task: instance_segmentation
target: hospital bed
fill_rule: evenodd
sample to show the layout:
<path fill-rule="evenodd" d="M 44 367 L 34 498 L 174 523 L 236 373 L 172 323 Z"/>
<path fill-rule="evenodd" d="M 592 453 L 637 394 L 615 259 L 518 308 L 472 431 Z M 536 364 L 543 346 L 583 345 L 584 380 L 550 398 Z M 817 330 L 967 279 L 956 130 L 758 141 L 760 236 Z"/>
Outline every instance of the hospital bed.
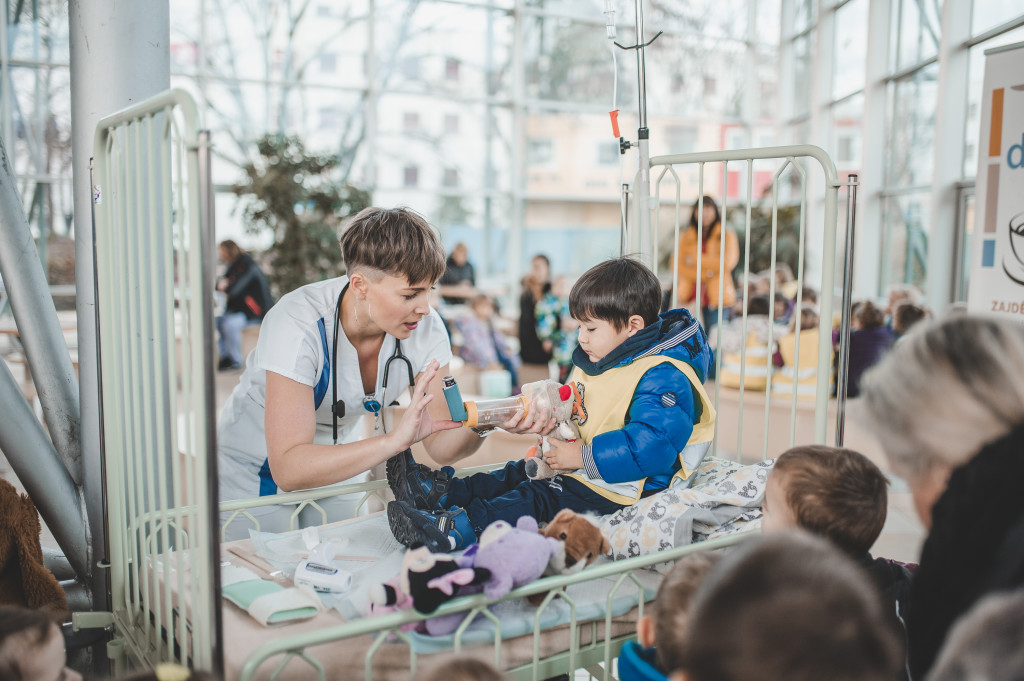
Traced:
<path fill-rule="evenodd" d="M 221 608 L 221 561 L 244 561 L 245 546 L 219 546 L 221 511 L 244 516 L 252 506 L 295 501 L 297 509 L 327 494 L 360 494 L 365 502 L 386 497 L 385 482 L 217 504 L 212 349 L 213 240 L 208 137 L 199 130 L 196 106 L 187 94 L 173 89 L 99 122 L 94 147 L 95 239 L 104 475 L 109 557 L 111 613 L 100 621 L 114 632 L 108 651 L 116 673 L 170 659 L 242 679 L 339 678 L 406 678 L 421 662 L 416 641 L 398 627 L 422 616 L 408 612 L 342 622 L 340 615 L 326 612 L 305 623 L 263 630 L 233 606 Z M 475 595 L 442 605 L 440 613 L 472 612 L 495 624 L 492 641 L 482 643 L 467 623 L 450 642 L 453 650 L 476 651 L 519 678 L 543 678 L 581 668 L 607 676 L 619 645 L 635 633 L 635 623 L 657 586 L 657 573 L 648 569 L 691 552 L 724 547 L 750 535 L 736 533 L 694 544 L 654 541 L 652 550 L 590 567 L 577 575 L 549 577 L 517 589 L 501 601 L 513 602 L 533 593 L 549 593 L 525 635 L 497 643 L 501 621 L 493 612 L 502 606 Z M 743 186 L 745 211 L 733 211 L 728 195 L 720 205 L 727 220 L 749 225 L 755 176 L 769 174 L 774 216 L 780 201 L 801 206 L 801 245 L 797 279 L 822 291 L 819 338 L 831 340 L 839 180 L 830 158 L 818 147 L 800 146 L 654 157 L 650 161 L 653 202 L 634 201 L 652 209 L 653 243 L 666 235 L 678 243 L 684 179 L 694 177 L 700 195 L 711 172 L 722 171 L 721 187 Z M 813 442 L 825 443 L 830 346 L 819 353 L 817 398 L 813 408 Z M 789 444 L 795 443 L 798 411 L 795 392 L 788 411 L 773 398 L 764 400 L 762 459 L 767 459 L 769 423 L 780 405 L 789 424 Z M 585 609 L 580 594 L 590 584 L 606 592 L 604 607 Z M 733 458 L 751 445 L 719 450 L 716 440 L 711 459 Z M 814 242 L 822 256 L 813 263 L 804 263 L 805 238 Z M 568 618 L 548 627 L 547 612 L 567 608 Z M 637 230 L 624 229 L 623 247 L 630 252 Z M 686 500 L 677 500 L 672 513 L 685 516 Z M 740 263 L 749 275 L 749 239 Z M 741 386 L 737 419 L 746 422 Z M 842 408 L 836 425 L 841 438 Z"/>

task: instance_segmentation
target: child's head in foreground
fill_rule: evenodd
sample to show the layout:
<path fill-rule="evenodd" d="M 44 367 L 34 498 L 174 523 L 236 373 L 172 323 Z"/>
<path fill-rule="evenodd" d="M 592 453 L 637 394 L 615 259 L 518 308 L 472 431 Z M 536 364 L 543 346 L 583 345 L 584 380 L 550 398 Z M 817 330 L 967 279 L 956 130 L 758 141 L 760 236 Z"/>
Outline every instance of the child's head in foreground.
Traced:
<path fill-rule="evenodd" d="M 673 671 L 672 680 L 687 681 L 863 681 L 896 680 L 903 661 L 898 637 L 873 584 L 863 570 L 823 540 L 797 530 L 753 539 L 726 557 L 715 567 L 701 586 L 693 602 L 683 668 Z"/>
<path fill-rule="evenodd" d="M 868 552 L 882 530 L 887 512 L 887 479 L 878 467 L 864 456 L 853 450 L 814 445 L 791 448 L 778 457 L 767 481 L 763 506 L 762 530 L 766 533 L 797 527 L 829 540 L 851 556 L 859 557 Z"/>
<path fill-rule="evenodd" d="M 424 673 L 416 678 L 422 681 L 503 681 L 505 676 L 490 664 L 474 657 L 466 655 L 455 655 L 443 658 Z"/>
<path fill-rule="evenodd" d="M 655 648 L 655 659 L 659 670 L 664 673 L 682 668 L 692 601 L 698 589 L 714 566 L 718 563 L 721 554 L 706 551 L 682 557 L 663 578 L 651 607 L 653 611 L 650 615 L 645 615 L 637 622 L 637 637 L 639 644 L 645 648 Z"/>
<path fill-rule="evenodd" d="M 0 680 L 49 681 L 59 679 L 63 681 L 81 681 L 81 675 L 66 667 L 65 641 L 57 624 L 47 615 L 39 611 L 15 607 L 0 607 Z"/>
<path fill-rule="evenodd" d="M 572 288 L 569 297 L 570 315 L 580 323 L 579 343 L 591 362 L 598 362 L 626 340 L 647 326 L 658 320 L 662 295 L 660 282 L 651 270 L 633 258 L 621 257 L 602 262 L 584 273 Z"/>

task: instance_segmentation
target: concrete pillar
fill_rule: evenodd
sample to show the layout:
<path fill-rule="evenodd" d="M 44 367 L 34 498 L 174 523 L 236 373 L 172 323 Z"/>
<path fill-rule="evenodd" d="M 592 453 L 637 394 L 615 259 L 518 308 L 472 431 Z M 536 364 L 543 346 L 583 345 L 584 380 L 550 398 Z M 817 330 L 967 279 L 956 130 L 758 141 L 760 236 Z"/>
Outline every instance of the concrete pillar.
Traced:
<path fill-rule="evenodd" d="M 170 87 L 169 48 L 169 0 L 136 0 L 132 3 L 112 0 L 73 0 L 69 3 L 71 99 L 76 253 L 77 315 L 79 341 L 79 373 L 81 404 L 81 439 L 84 492 L 89 524 L 92 529 L 91 564 L 106 556 L 102 497 L 99 396 L 93 260 L 92 195 L 89 167 L 96 125 L 100 119 Z M 91 583 L 94 608 L 107 610 L 105 573 L 96 570 Z"/>

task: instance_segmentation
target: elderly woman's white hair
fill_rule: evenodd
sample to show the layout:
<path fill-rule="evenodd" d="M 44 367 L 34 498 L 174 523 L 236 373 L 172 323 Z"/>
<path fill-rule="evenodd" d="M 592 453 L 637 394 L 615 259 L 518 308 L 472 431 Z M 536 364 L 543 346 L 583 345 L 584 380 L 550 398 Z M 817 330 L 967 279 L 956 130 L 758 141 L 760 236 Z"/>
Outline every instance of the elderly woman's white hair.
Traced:
<path fill-rule="evenodd" d="M 917 326 L 897 343 L 884 359 L 867 373 L 862 382 L 862 400 L 857 409 L 861 420 L 876 435 L 896 473 L 911 480 L 923 477 L 937 467 L 954 469 L 972 458 L 985 444 L 999 438 L 1024 421 L 1024 326 L 996 317 L 980 315 L 957 315 Z"/>

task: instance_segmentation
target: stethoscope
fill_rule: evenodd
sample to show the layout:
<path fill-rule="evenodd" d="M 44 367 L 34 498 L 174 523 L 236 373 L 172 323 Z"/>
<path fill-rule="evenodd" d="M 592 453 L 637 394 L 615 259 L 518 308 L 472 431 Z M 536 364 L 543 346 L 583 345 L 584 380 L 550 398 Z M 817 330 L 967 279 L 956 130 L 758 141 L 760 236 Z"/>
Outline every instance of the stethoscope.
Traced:
<path fill-rule="evenodd" d="M 333 438 L 334 444 L 338 445 L 338 419 L 345 417 L 346 407 L 344 402 L 338 399 L 337 390 L 338 382 L 337 368 L 339 363 L 338 358 L 338 340 L 340 324 L 342 297 L 348 288 L 347 282 L 336 301 L 336 313 L 333 334 L 333 355 L 332 406 Z M 388 384 L 389 369 L 392 362 L 398 360 L 406 364 L 410 389 L 414 383 L 414 376 L 411 362 L 401 349 L 400 339 L 395 338 L 395 347 L 392 354 L 385 363 L 383 375 L 381 401 L 377 400 L 373 394 L 364 396 L 362 403 L 364 410 L 375 415 L 375 427 L 379 423 L 380 415 Z"/>

